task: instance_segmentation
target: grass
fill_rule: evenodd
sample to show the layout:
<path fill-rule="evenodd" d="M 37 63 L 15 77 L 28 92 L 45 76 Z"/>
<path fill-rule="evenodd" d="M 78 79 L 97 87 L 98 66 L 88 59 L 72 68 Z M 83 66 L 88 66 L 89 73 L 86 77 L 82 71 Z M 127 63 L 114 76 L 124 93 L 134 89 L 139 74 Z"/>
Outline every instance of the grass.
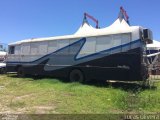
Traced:
<path fill-rule="evenodd" d="M 134 84 L 113 84 L 112 86 L 105 84 L 96 84 L 86 85 L 78 83 L 66 83 L 56 79 L 50 78 L 43 78 L 34 80 L 33 78 L 18 78 L 14 75 L 0 75 L 0 113 L 24 113 L 33 114 L 37 113 L 42 114 L 54 114 L 52 113 L 59 114 L 93 114 L 120 113 L 124 112 L 126 113 L 131 112 L 135 113 L 140 112 L 152 113 L 159 112 L 160 104 L 160 83 L 156 83 L 156 89 L 145 89 L 138 85 Z"/>

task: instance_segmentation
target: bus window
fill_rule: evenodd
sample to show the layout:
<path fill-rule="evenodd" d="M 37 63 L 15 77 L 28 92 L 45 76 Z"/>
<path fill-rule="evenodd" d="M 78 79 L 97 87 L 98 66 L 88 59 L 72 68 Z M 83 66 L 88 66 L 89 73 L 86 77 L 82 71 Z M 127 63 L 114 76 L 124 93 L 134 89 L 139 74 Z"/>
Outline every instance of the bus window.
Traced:
<path fill-rule="evenodd" d="M 22 55 L 29 55 L 30 53 L 30 43 L 24 43 L 20 46 L 22 46 L 21 49 Z"/>
<path fill-rule="evenodd" d="M 120 46 L 121 45 L 121 41 L 122 37 L 121 39 L 121 34 L 115 34 L 117 35 L 113 35 L 112 45 L 113 47 Z"/>
<path fill-rule="evenodd" d="M 39 50 L 39 55 L 43 55 L 47 54 L 48 46 L 48 42 L 40 42 L 39 45 L 38 50 L 39 48 L 38 52 Z"/>
<path fill-rule="evenodd" d="M 97 37 L 96 46 L 96 52 L 98 52 L 111 48 L 112 36 L 103 36 L 101 37 Z"/>
<path fill-rule="evenodd" d="M 58 48 L 58 44 L 57 40 L 51 40 L 53 41 L 49 41 L 48 44 L 48 53 L 50 53 L 55 52 Z"/>
<path fill-rule="evenodd" d="M 125 33 L 123 34 L 122 35 L 122 45 L 125 44 L 129 43 L 130 41 L 131 43 L 131 34 L 129 33 Z"/>
<path fill-rule="evenodd" d="M 30 44 L 31 55 L 38 55 L 39 54 L 38 50 L 39 44 L 35 42 L 34 42 Z"/>
<path fill-rule="evenodd" d="M 14 54 L 15 52 L 15 46 L 10 46 L 9 50 L 9 54 Z"/>
<path fill-rule="evenodd" d="M 15 48 L 15 52 L 13 53 L 17 55 L 21 54 L 21 46 L 20 45 L 16 45 Z"/>

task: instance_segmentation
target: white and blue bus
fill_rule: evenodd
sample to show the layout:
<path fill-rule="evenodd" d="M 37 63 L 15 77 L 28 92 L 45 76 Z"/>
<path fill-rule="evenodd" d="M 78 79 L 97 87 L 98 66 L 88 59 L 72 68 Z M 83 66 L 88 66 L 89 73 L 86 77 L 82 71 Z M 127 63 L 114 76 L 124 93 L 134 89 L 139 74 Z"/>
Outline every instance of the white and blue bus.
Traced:
<path fill-rule="evenodd" d="M 148 29 L 144 28 L 140 26 L 131 26 L 127 23 L 125 19 L 118 18 L 113 24 L 108 27 L 99 29 L 93 28 L 85 19 L 79 29 L 75 34 L 55 37 L 41 38 L 24 40 L 9 44 L 9 50 L 7 60 L 7 72 L 17 72 L 18 76 L 31 75 L 44 75 L 58 77 L 68 78 L 72 81 L 82 81 L 94 79 L 103 80 L 112 80 L 133 81 L 137 81 L 146 80 L 148 77 L 148 69 L 146 59 L 146 44 L 152 43 L 152 32 Z"/>

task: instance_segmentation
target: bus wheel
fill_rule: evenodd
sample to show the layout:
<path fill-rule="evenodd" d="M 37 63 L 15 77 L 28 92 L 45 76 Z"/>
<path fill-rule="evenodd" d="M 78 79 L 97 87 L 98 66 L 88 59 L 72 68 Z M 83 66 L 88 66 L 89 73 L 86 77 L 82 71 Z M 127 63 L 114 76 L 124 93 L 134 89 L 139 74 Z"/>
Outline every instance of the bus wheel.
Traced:
<path fill-rule="evenodd" d="M 82 82 L 80 83 L 84 82 L 84 74 L 82 73 L 83 72 L 77 69 L 75 69 L 71 71 L 69 75 L 69 80 L 72 82 Z"/>
<path fill-rule="evenodd" d="M 17 76 L 20 77 L 24 77 L 25 75 L 23 67 L 19 67 L 17 72 Z"/>

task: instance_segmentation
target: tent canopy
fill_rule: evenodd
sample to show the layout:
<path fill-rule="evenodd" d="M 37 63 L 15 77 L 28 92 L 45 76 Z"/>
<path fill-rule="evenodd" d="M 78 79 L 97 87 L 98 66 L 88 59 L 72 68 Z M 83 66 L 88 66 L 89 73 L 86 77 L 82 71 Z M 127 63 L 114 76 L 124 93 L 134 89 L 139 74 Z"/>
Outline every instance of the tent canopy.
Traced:
<path fill-rule="evenodd" d="M 147 44 L 147 49 L 160 49 L 160 42 L 155 40 L 154 39 L 152 44 Z"/>

